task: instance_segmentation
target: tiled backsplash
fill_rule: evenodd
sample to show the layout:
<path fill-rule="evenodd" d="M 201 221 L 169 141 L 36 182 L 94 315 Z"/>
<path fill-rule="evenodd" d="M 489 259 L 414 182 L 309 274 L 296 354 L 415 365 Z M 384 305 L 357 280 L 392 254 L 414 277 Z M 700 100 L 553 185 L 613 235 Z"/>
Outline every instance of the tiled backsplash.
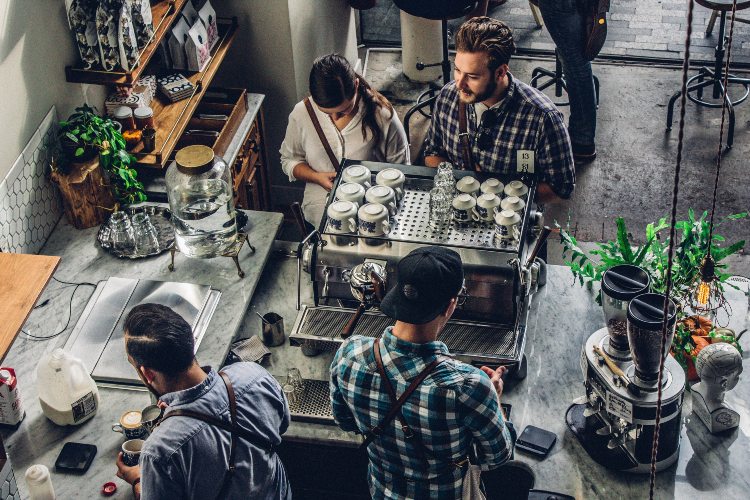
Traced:
<path fill-rule="evenodd" d="M 56 108 L 53 106 L 5 178 L 0 183 L 0 249 L 7 252 L 26 253 L 38 253 L 62 215 L 62 207 L 59 193 L 56 187 L 47 177 L 49 157 L 56 140 L 57 120 Z"/>

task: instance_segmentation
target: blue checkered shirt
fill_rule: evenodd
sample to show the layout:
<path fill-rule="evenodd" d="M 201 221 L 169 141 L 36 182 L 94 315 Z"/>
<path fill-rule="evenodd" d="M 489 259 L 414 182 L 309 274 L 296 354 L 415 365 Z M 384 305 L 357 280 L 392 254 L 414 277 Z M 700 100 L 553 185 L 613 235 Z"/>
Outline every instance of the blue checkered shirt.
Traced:
<path fill-rule="evenodd" d="M 509 85 L 506 96 L 499 106 L 484 112 L 495 112 L 498 118 L 490 133 L 496 138 L 491 148 L 484 150 L 479 148 L 477 140 L 481 132 L 478 128 L 474 105 L 467 105 L 467 131 L 469 135 L 473 160 L 480 165 L 482 172 L 516 173 L 516 152 L 520 150 L 532 150 L 535 154 L 535 170 L 538 180 L 549 184 L 553 191 L 561 198 L 569 198 L 575 186 L 575 172 L 570 139 L 562 115 L 552 102 L 541 92 L 515 79 L 509 72 Z M 459 135 L 459 97 L 455 81 L 446 85 L 438 94 L 425 144 L 425 156 L 441 156 L 459 168 L 471 170 L 475 168 L 463 165 Z"/>
<path fill-rule="evenodd" d="M 512 452 L 512 438 L 500 411 L 497 395 L 488 376 L 476 368 L 450 358 L 448 348 L 440 341 L 416 344 L 397 338 L 388 327 L 382 337 L 381 351 L 384 367 L 397 395 L 401 396 L 413 379 L 437 356 L 442 360 L 404 404 L 402 413 L 410 427 L 421 439 L 430 452 L 427 456 L 410 440 L 406 440 L 396 417 L 368 447 L 370 492 L 374 499 L 457 499 L 461 497 L 464 469 L 452 466 L 466 457 L 472 443 L 476 443 L 477 461 L 485 471 L 494 468 L 509 460 Z M 354 335 L 340 347 L 331 365 L 331 395 L 333 414 L 338 425 L 344 430 L 365 433 L 383 420 L 392 405 L 377 369 L 373 348 L 375 339 Z"/>

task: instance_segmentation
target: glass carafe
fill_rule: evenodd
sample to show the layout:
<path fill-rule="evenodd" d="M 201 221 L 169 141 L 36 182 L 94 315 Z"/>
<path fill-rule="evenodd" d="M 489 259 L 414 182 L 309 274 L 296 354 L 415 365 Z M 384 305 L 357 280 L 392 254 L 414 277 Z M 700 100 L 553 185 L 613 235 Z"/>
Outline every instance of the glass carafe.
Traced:
<path fill-rule="evenodd" d="M 191 257 L 202 258 L 211 258 L 224 254 L 236 240 L 237 233 L 230 167 L 221 158 L 215 155 L 210 147 L 199 145 L 193 145 L 181 149 L 165 175 L 168 197 L 172 214 L 172 221 L 175 228 L 175 243 L 181 252 Z"/>

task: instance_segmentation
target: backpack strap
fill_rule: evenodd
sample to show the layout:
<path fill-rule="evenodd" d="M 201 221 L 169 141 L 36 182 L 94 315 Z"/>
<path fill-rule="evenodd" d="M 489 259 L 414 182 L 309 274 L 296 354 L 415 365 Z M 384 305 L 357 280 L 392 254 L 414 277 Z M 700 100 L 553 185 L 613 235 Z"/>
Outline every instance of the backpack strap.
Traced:
<path fill-rule="evenodd" d="M 305 106 L 319 138 L 336 172 L 338 173 L 340 169 L 340 164 L 332 150 L 330 145 L 324 134 L 320 123 L 314 110 L 309 97 L 304 99 Z"/>

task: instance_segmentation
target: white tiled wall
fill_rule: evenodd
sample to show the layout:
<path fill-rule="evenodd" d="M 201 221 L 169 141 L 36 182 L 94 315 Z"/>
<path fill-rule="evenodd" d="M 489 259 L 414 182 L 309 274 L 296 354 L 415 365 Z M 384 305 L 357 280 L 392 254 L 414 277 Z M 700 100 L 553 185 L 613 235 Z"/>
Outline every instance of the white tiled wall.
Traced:
<path fill-rule="evenodd" d="M 0 183 L 0 249 L 7 252 L 26 253 L 38 253 L 63 213 L 59 193 L 56 187 L 47 177 L 49 157 L 56 140 L 57 116 L 55 107 L 53 106 L 5 178 Z"/>

